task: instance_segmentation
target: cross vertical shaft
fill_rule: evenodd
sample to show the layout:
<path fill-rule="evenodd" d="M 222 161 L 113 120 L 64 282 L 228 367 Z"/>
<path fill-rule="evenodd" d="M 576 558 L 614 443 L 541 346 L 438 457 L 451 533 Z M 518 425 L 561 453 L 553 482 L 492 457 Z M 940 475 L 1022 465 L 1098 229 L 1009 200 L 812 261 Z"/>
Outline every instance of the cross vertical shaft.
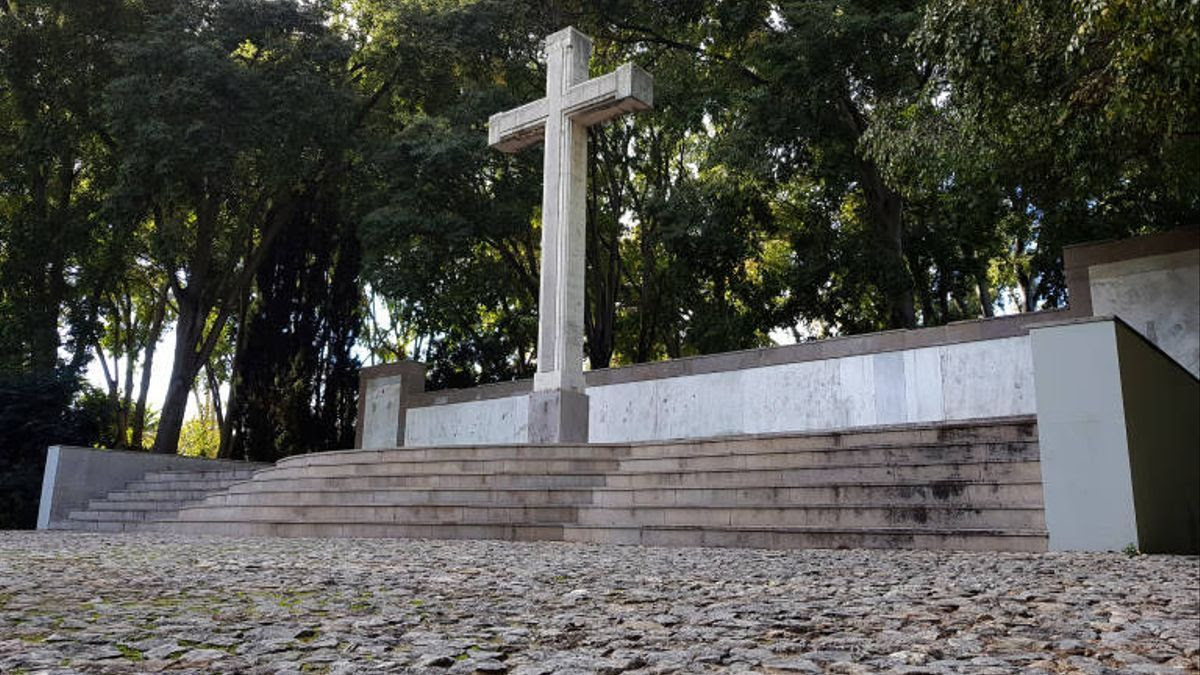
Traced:
<path fill-rule="evenodd" d="M 632 63 L 620 66 L 616 71 L 590 80 L 586 77 L 592 48 L 591 39 L 571 27 L 546 37 L 547 81 L 546 97 L 511 110 L 492 115 L 489 121 L 489 145 L 504 152 L 514 152 L 544 139 L 542 222 L 537 365 L 529 411 L 530 442 L 586 442 L 588 433 L 588 406 L 582 367 L 586 249 L 587 128 L 624 114 L 652 107 L 652 78 Z"/>
<path fill-rule="evenodd" d="M 565 390 L 583 392 L 584 385 L 581 367 L 583 332 L 586 206 L 587 128 L 565 114 L 563 100 L 572 87 L 587 80 L 588 63 L 592 48 L 590 39 L 572 28 L 551 35 L 546 41 L 548 114 L 545 123 L 544 178 L 542 216 L 538 359 L 534 390 Z"/>

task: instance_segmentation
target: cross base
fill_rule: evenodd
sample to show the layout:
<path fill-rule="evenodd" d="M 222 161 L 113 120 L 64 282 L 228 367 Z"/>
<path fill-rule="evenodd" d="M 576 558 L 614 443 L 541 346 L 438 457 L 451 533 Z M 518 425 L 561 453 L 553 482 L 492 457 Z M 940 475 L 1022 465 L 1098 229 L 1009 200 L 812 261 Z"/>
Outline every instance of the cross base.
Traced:
<path fill-rule="evenodd" d="M 589 407 L 588 396 L 584 393 L 572 390 L 554 389 L 531 392 L 529 402 L 529 417 L 528 421 L 529 439 L 530 443 L 586 443 L 588 439 L 588 423 Z"/>

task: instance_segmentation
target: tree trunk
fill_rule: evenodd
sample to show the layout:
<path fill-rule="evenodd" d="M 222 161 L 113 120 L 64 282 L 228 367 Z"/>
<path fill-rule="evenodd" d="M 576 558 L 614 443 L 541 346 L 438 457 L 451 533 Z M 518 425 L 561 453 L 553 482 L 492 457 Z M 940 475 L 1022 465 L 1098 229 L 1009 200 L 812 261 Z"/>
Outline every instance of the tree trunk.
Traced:
<path fill-rule="evenodd" d="M 880 254 L 881 264 L 877 277 L 888 314 L 889 328 L 916 328 L 916 319 L 912 278 L 905 263 L 904 251 L 903 204 L 901 196 L 886 185 L 876 165 L 868 160 L 861 160 L 860 167 L 864 196 L 870 210 Z"/>
<path fill-rule="evenodd" d="M 202 361 L 195 352 L 204 322 L 193 302 L 177 295 L 179 314 L 176 327 L 176 339 L 174 351 L 174 360 L 153 449 L 156 454 L 175 454 L 178 450 L 178 444 L 186 411 L 187 400 Z"/>
<path fill-rule="evenodd" d="M 977 286 L 981 305 L 984 317 L 990 318 L 994 316 L 994 309 L 993 305 L 994 301 L 987 284 L 986 275 L 982 274 L 976 274 Z"/>
<path fill-rule="evenodd" d="M 603 132 L 589 128 L 591 143 L 589 175 L 590 182 L 588 199 L 589 215 L 587 226 L 587 258 L 590 268 L 585 319 L 586 345 L 590 368 L 597 369 L 610 367 L 614 348 L 615 298 L 619 270 L 618 237 L 622 207 L 621 195 L 611 179 L 606 182 L 608 201 L 614 223 L 609 232 L 602 231 L 599 215 L 600 171 L 599 154 L 603 147 Z M 606 169 L 610 174 L 617 169 L 609 165 Z"/>
<path fill-rule="evenodd" d="M 159 292 L 148 333 L 141 375 L 138 398 L 132 422 L 132 428 L 130 446 L 136 449 L 143 449 L 147 401 L 155 352 L 165 318 L 169 285 L 165 283 Z"/>
<path fill-rule="evenodd" d="M 242 404 L 239 383 L 240 378 L 241 366 L 248 342 L 246 332 L 250 301 L 243 299 L 239 308 L 236 333 L 237 339 L 234 349 L 234 355 L 230 373 L 230 390 L 225 411 L 225 415 L 220 428 L 220 438 L 218 454 L 218 459 L 233 459 L 233 427 L 234 421 L 241 413 Z"/>
<path fill-rule="evenodd" d="M 210 363 L 206 360 L 203 369 L 205 373 L 209 390 L 211 396 L 218 429 L 224 427 L 224 414 L 220 397 L 219 384 Z"/>

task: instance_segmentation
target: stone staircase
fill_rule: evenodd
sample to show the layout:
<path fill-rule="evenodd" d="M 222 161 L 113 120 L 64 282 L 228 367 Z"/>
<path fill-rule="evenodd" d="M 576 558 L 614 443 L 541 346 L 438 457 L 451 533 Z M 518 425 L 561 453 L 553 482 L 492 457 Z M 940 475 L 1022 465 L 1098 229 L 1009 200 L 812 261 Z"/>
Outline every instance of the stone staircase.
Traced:
<path fill-rule="evenodd" d="M 1033 418 L 1023 417 L 832 432 L 613 445 L 492 446 L 343 451 L 290 457 L 255 473 L 222 472 L 212 475 L 154 474 L 72 516 L 73 521 L 104 529 L 243 535 L 474 538 L 689 546 L 911 548 L 1044 551 L 1047 544 L 1036 428 Z"/>
<path fill-rule="evenodd" d="M 203 502 L 206 497 L 223 492 L 234 484 L 250 480 L 256 471 L 266 465 L 248 465 L 247 468 L 198 471 L 160 471 L 147 473 L 141 479 L 128 483 L 120 490 L 110 492 L 102 499 L 91 500 L 86 510 L 71 512 L 65 521 L 52 523 L 51 529 L 63 529 L 102 532 L 134 531 L 148 521 L 170 521 L 186 506 Z"/>

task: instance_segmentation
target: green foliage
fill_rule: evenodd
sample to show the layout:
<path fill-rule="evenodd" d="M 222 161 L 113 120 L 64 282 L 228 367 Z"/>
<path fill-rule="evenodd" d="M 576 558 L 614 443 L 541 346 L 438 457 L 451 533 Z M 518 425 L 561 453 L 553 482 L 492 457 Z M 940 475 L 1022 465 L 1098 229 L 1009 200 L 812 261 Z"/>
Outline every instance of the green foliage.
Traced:
<path fill-rule="evenodd" d="M 976 248 L 1005 263 L 1004 278 L 1021 289 L 1026 309 L 1065 302 L 1060 255 L 1062 245 L 1193 223 L 1200 204 L 1200 165 L 1194 160 L 1200 150 L 1195 132 L 1200 120 L 1195 87 L 1200 80 L 1200 32 L 1195 4 L 1153 1 L 1052 3 L 938 0 L 928 4 L 920 27 L 910 42 L 932 74 L 918 98 L 893 102 L 879 113 L 880 123 L 864 144 L 911 201 L 930 205 L 956 192 L 981 204 L 983 211 L 962 213 L 972 219 Z"/>
<path fill-rule="evenodd" d="M 181 430 L 178 447 L 178 454 L 191 457 L 217 458 L 220 449 L 221 431 L 217 423 L 213 406 L 210 400 L 205 398 L 199 407 L 198 414 L 184 422 Z"/>

